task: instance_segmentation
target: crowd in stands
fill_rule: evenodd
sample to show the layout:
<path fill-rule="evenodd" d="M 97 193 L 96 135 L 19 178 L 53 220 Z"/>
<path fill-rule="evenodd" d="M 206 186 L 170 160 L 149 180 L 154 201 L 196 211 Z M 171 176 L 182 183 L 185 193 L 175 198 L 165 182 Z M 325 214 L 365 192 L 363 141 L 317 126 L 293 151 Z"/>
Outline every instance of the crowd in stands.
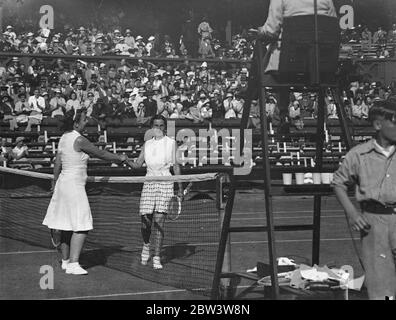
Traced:
<path fill-rule="evenodd" d="M 15 28 L 11 25 L 7 25 L 0 41 L 0 51 L 5 52 L 17 52 L 29 54 L 49 54 L 87 56 L 120 55 L 128 57 L 195 58 L 215 58 L 249 60 L 252 56 L 254 43 L 246 30 L 234 35 L 230 44 L 216 38 L 216 33 L 212 28 L 206 17 L 195 27 L 195 35 L 191 35 L 185 30 L 178 39 L 173 39 L 168 35 L 156 34 L 144 36 L 136 34 L 130 29 L 124 29 L 117 27 L 106 29 L 94 27 L 82 26 L 75 28 L 66 25 L 62 32 L 41 29 L 36 32 L 31 31 L 34 29 Z M 374 32 L 360 25 L 355 28 L 342 31 L 341 39 L 344 45 L 343 50 L 347 56 L 361 59 L 372 58 L 391 58 L 395 56 L 396 36 L 396 24 L 393 24 L 392 29 L 387 31 L 380 27 Z"/>
<path fill-rule="evenodd" d="M 214 31 L 205 17 L 196 27 L 194 36 L 184 33 L 176 41 L 168 35 L 155 34 L 144 37 L 135 33 L 130 29 L 115 28 L 107 31 L 94 27 L 84 27 L 74 28 L 67 26 L 62 32 L 52 31 L 48 29 L 41 29 L 34 33 L 31 29 L 23 30 L 18 27 L 18 31 L 11 25 L 6 26 L 3 36 L 0 42 L 0 51 L 13 53 L 70 55 L 87 56 L 120 55 L 128 57 L 195 58 L 216 58 L 248 60 L 252 57 L 253 43 L 249 41 L 247 31 L 233 36 L 231 44 L 216 39 Z"/>
<path fill-rule="evenodd" d="M 40 63 L 33 57 L 27 65 L 23 63 L 15 56 L 9 64 L 0 66 L 0 118 L 9 124 L 9 130 L 19 130 L 20 124 L 27 123 L 25 130 L 30 131 L 33 125 L 38 124 L 45 118 L 61 118 L 71 109 L 87 108 L 88 117 L 105 127 L 109 122 L 120 122 L 133 119 L 138 122 L 143 122 L 158 113 L 168 118 L 188 119 L 195 122 L 201 122 L 206 119 L 218 119 L 241 118 L 247 89 L 248 69 L 242 65 L 237 69 L 228 69 L 217 65 L 209 66 L 207 62 L 190 64 L 187 60 L 177 65 L 162 63 L 154 63 L 140 59 L 133 65 L 129 65 L 126 59 L 122 59 L 118 65 L 100 62 L 88 62 L 78 59 L 73 63 L 67 64 L 61 59 L 57 59 L 54 65 Z"/>
<path fill-rule="evenodd" d="M 349 57 L 355 57 L 359 59 L 364 59 L 371 58 L 378 59 L 391 58 L 395 57 L 396 39 L 396 23 L 394 23 L 391 29 L 387 31 L 382 27 L 380 25 L 374 32 L 365 26 L 360 25 L 355 28 L 342 31 L 341 40 L 344 45 L 344 49 L 347 53 Z"/>

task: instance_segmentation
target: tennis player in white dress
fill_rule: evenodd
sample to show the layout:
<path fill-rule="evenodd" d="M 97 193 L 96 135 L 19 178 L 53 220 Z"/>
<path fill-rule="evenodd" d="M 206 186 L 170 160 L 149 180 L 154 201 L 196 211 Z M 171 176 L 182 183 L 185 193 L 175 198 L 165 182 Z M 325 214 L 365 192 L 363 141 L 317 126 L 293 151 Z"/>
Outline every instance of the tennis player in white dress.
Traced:
<path fill-rule="evenodd" d="M 68 274 L 72 274 L 79 275 L 88 273 L 79 265 L 79 257 L 88 231 L 93 229 L 93 222 L 89 203 L 85 188 L 87 177 L 87 163 L 90 155 L 105 160 L 120 163 L 127 161 L 127 156 L 123 155 L 118 155 L 99 149 L 81 135 L 87 122 L 86 111 L 84 108 L 75 112 L 74 109 L 66 115 L 64 127 L 66 131 L 62 136 L 59 142 L 54 169 L 54 191 L 43 224 L 52 229 L 60 231 L 60 245 L 62 253 L 62 268 Z"/>
<path fill-rule="evenodd" d="M 169 201 L 174 194 L 174 182 L 145 182 L 143 186 L 140 202 L 140 212 L 142 225 L 141 230 L 144 244 L 141 255 L 141 263 L 145 266 L 150 258 L 150 241 L 152 224 L 154 219 L 154 225 L 156 242 L 154 250 L 153 265 L 153 269 L 162 269 L 162 266 L 160 257 L 164 232 L 163 227 Z M 136 162 L 128 161 L 129 166 L 133 168 L 140 168 L 145 161 L 147 168 L 147 172 L 146 176 L 171 176 L 170 167 L 173 167 L 174 175 L 180 175 L 180 168 L 176 156 L 177 145 L 175 140 L 165 135 L 166 119 L 160 115 L 152 117 L 151 124 L 151 130 L 154 136 L 150 139 L 146 141 Z M 179 183 L 178 195 L 182 197 L 183 193 L 182 183 Z"/>

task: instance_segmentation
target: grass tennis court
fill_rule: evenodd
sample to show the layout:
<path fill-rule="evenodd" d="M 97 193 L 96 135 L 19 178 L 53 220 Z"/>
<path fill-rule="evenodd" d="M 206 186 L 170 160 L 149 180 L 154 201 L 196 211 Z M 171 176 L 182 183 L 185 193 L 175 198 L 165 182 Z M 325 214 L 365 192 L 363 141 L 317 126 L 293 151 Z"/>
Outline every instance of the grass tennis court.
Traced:
<path fill-rule="evenodd" d="M 0 299 L 160 299 L 209 299 L 200 290 L 200 282 L 191 282 L 190 289 L 180 288 L 180 283 L 163 281 L 170 268 L 175 275 L 190 269 L 191 275 L 185 274 L 178 281 L 196 276 L 193 269 L 185 266 L 194 259 L 200 259 L 200 247 L 217 246 L 216 239 L 206 239 L 204 229 L 200 234 L 191 236 L 191 240 L 180 244 L 176 251 L 181 254 L 164 264 L 164 270 L 154 271 L 151 266 L 138 266 L 138 252 L 132 248 L 127 255 L 123 250 L 121 258 L 118 250 L 102 252 L 86 249 L 81 257 L 82 263 L 88 266 L 89 275 L 81 277 L 66 275 L 60 268 L 58 261 L 58 253 L 54 250 L 3 237 L 0 238 L 1 271 L 0 292 Z M 333 196 L 322 200 L 321 254 L 320 264 L 331 264 L 339 267 L 347 264 L 352 265 L 357 276 L 361 275 L 362 271 L 354 250 L 343 212 Z M 267 262 L 267 238 L 265 233 L 231 234 L 232 252 L 232 271 L 245 271 L 254 267 L 258 261 Z M 257 223 L 265 224 L 264 201 L 264 193 L 261 189 L 237 191 L 231 225 L 251 225 Z M 274 216 L 276 224 L 286 224 L 309 223 L 312 219 L 313 201 L 311 197 L 286 197 L 274 199 Z M 276 245 L 278 256 L 293 258 L 296 262 L 309 264 L 311 259 L 311 232 L 276 232 Z M 234 279 L 233 283 L 236 287 L 235 299 L 264 299 L 263 289 L 255 286 L 253 282 L 245 279 Z M 41 290 L 39 284 L 41 275 L 39 271 L 41 265 L 52 265 L 54 269 L 54 290 Z M 114 213 L 114 220 L 118 223 L 135 223 L 127 217 Z M 104 260 L 124 261 L 121 265 L 109 267 L 104 266 Z M 97 229 L 110 227 L 98 217 L 94 222 Z M 365 292 L 356 294 L 350 293 L 350 299 L 366 299 Z M 207 219 L 206 228 L 218 222 L 214 219 Z M 173 237 L 169 231 L 165 237 Z M 358 233 L 353 234 L 358 239 Z M 284 298 L 294 298 L 289 295 Z"/>

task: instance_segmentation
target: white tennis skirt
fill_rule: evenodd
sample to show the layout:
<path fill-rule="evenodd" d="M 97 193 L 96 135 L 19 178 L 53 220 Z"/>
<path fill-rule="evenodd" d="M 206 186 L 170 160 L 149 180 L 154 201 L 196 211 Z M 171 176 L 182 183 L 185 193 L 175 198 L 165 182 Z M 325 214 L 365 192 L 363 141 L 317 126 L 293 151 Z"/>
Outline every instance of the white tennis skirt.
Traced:
<path fill-rule="evenodd" d="M 174 194 L 174 182 L 145 182 L 143 186 L 140 202 L 140 215 L 152 214 L 156 212 L 167 214 L 168 208 L 168 204 L 170 200 Z"/>
<path fill-rule="evenodd" d="M 55 229 L 67 231 L 87 231 L 93 229 L 93 220 L 89 203 L 85 188 L 86 181 L 86 177 L 81 175 L 65 175 L 61 173 L 57 181 L 43 224 L 47 226 L 51 229 Z"/>

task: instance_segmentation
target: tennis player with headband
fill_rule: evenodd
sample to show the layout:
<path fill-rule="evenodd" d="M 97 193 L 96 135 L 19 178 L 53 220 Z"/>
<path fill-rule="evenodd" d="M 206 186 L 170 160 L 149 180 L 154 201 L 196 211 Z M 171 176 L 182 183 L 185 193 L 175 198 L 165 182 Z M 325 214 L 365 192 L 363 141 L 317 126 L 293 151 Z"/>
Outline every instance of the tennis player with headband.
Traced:
<path fill-rule="evenodd" d="M 162 266 L 160 257 L 164 232 L 163 227 L 169 201 L 174 194 L 174 182 L 144 182 L 140 201 L 141 231 L 143 239 L 143 248 L 141 254 L 141 264 L 146 265 L 150 258 L 150 241 L 152 224 L 154 219 L 155 236 L 156 240 L 154 251 L 153 264 L 153 269 L 162 269 Z M 178 163 L 176 155 L 177 147 L 176 141 L 166 135 L 167 119 L 160 115 L 156 115 L 151 120 L 151 129 L 146 133 L 145 142 L 138 158 L 136 162 L 128 161 L 128 165 L 133 168 L 140 168 L 145 162 L 147 167 L 147 172 L 146 176 L 171 176 L 170 167 L 173 166 L 174 175 L 181 175 L 180 167 Z M 179 184 L 178 196 L 183 197 L 183 187 L 181 181 Z"/>
<path fill-rule="evenodd" d="M 334 175 L 333 185 L 337 197 L 346 212 L 352 228 L 361 233 L 362 249 L 362 259 L 366 277 L 365 283 L 368 290 L 369 299 L 379 299 L 394 298 L 396 291 L 396 268 L 395 264 L 396 252 L 396 158 L 395 154 L 396 134 L 396 96 L 391 97 L 384 101 L 376 101 L 369 112 L 369 118 L 376 132 L 376 138 L 352 148 L 347 154 L 339 169 Z M 361 209 L 356 208 L 349 198 L 347 193 L 348 187 L 354 187 L 357 201 Z"/>
<path fill-rule="evenodd" d="M 126 155 L 118 155 L 99 149 L 81 135 L 88 121 L 85 109 L 80 109 L 75 112 L 74 110 L 69 111 L 65 116 L 63 128 L 65 132 L 59 141 L 54 168 L 54 191 L 43 224 L 48 226 L 49 229 L 61 230 L 60 237 L 60 244 L 62 255 L 62 268 L 67 274 L 82 275 L 88 273 L 79 265 L 79 259 L 81 251 L 89 230 L 93 230 L 93 224 L 91 212 L 85 188 L 87 177 L 87 163 L 90 155 L 105 160 L 118 163 L 124 162 L 128 159 Z"/>

